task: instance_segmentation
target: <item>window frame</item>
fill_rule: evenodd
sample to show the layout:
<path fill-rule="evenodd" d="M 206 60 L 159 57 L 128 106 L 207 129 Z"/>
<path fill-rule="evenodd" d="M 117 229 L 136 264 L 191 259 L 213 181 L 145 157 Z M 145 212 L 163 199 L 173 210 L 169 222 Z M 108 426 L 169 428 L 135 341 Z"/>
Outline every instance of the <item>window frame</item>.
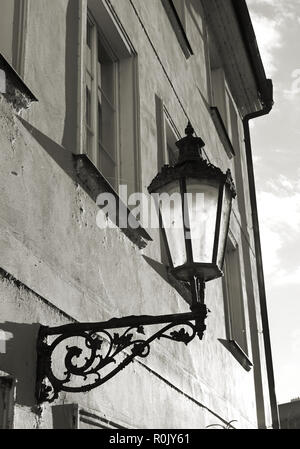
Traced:
<path fill-rule="evenodd" d="M 176 142 L 182 138 L 178 130 L 162 99 L 156 95 L 156 116 L 157 134 L 158 156 L 157 167 L 159 171 L 163 165 L 170 163 L 170 157 L 168 147 L 172 148 L 173 147 L 175 151 L 175 157 L 177 156 L 179 151 L 175 145 Z"/>
<path fill-rule="evenodd" d="M 109 417 L 104 413 L 102 413 L 98 410 L 91 409 L 76 403 L 71 404 L 65 404 L 57 405 L 52 407 L 53 421 L 53 429 L 83 429 L 82 423 L 88 424 L 95 429 L 128 429 L 131 427 L 126 423 L 116 422 Z"/>
<path fill-rule="evenodd" d="M 208 99 L 210 106 L 210 113 L 217 132 L 229 159 L 235 156 L 235 151 L 239 151 L 239 145 L 236 137 L 239 132 L 238 119 L 240 116 L 239 112 L 226 79 L 223 63 L 218 50 L 214 38 L 207 28 L 206 30 L 206 41 L 208 92 Z M 236 129 L 233 131 L 232 117 L 233 110 L 236 117 Z"/>
<path fill-rule="evenodd" d="M 210 110 L 211 116 L 216 128 L 218 134 L 226 152 L 230 160 L 235 155 L 234 138 L 234 132 L 232 128 L 232 110 L 234 110 L 238 119 L 238 112 L 234 101 L 230 92 L 229 86 L 228 86 L 223 68 L 220 67 L 210 70 L 211 97 L 210 101 L 211 105 Z M 238 125 L 236 131 L 238 133 Z"/>
<path fill-rule="evenodd" d="M 165 118 L 166 140 L 165 144 L 166 148 L 166 156 L 167 164 L 172 165 L 177 162 L 179 153 L 179 149 L 177 148 L 176 143 L 181 137 L 174 123 L 171 118 L 166 109 L 164 109 L 165 114 Z M 171 149 L 173 160 L 172 162 L 170 155 L 170 151 Z"/>
<path fill-rule="evenodd" d="M 80 0 L 79 9 L 78 76 L 77 121 L 78 125 L 75 154 L 88 156 L 95 168 L 117 193 L 119 184 L 128 184 L 128 194 L 139 191 L 141 187 L 140 133 L 140 115 L 138 97 L 138 58 L 135 49 L 110 2 L 106 0 Z M 113 188 L 98 165 L 86 152 L 85 143 L 85 56 L 87 16 L 89 9 L 94 20 L 109 46 L 117 62 L 116 71 L 117 92 L 116 96 L 117 106 L 116 133 L 115 131 L 117 161 L 115 186 Z M 128 102 L 128 97 L 130 101 L 130 114 L 123 104 Z M 132 152 L 128 155 L 128 148 L 132 148 Z M 124 88 L 124 84 L 128 89 Z"/>
<path fill-rule="evenodd" d="M 22 78 L 24 76 L 25 44 L 25 40 L 26 36 L 28 15 L 29 1 L 25 0 L 20 1 L 14 0 L 13 11 L 11 34 L 11 52 L 10 54 L 2 52 L 2 53 L 5 58 Z"/>
<path fill-rule="evenodd" d="M 89 126 L 86 120 L 84 140 L 87 154 L 91 157 L 93 163 L 104 175 L 110 184 L 115 186 L 119 184 L 119 133 L 116 131 L 119 127 L 119 71 L 118 60 L 106 39 L 101 29 L 94 18 L 91 11 L 87 9 L 87 23 L 90 22 L 93 27 L 91 37 L 91 56 L 92 66 L 90 75 L 91 79 L 91 127 L 88 131 Z M 113 111 L 113 135 L 113 150 L 115 154 L 115 160 L 113 160 L 104 144 L 100 141 L 99 128 L 99 111 L 98 88 L 105 99 L 110 104 Z M 102 44 L 111 60 L 113 76 L 113 103 L 108 99 L 101 86 L 101 80 L 99 80 L 98 68 L 99 38 L 102 40 Z M 113 182 L 104 174 L 101 156 L 102 151 L 111 160 L 115 166 L 115 181 Z M 87 136 L 88 132 L 93 136 L 91 154 L 88 150 Z M 85 77 L 85 85 L 87 90 L 87 75 L 88 69 L 86 66 Z M 84 105 L 85 110 L 84 114 L 85 118 L 87 114 L 86 107 L 87 102 L 85 100 Z"/>
<path fill-rule="evenodd" d="M 16 379 L 9 375 L 0 371 L 0 388 L 1 402 L 3 402 L 3 414 L 2 419 L 0 423 L 0 429 L 14 429 L 14 411 L 16 391 Z"/>
<path fill-rule="evenodd" d="M 238 245 L 229 234 L 227 241 L 224 262 L 224 276 L 222 280 L 223 288 L 224 307 L 225 317 L 226 337 L 229 342 L 233 342 L 237 349 L 244 354 L 248 360 L 249 348 L 249 344 L 247 336 L 247 330 L 245 308 L 244 292 L 242 286 L 240 258 L 240 253 Z M 236 319 L 233 314 L 234 304 L 237 299 L 240 315 L 239 330 L 236 329 Z M 231 265 L 231 270 L 228 269 L 229 263 L 228 258 L 229 252 L 234 258 L 233 262 L 236 266 L 232 267 Z M 236 284 L 234 289 L 232 279 L 234 278 Z M 240 339 L 240 335 L 243 335 L 243 343 Z"/>

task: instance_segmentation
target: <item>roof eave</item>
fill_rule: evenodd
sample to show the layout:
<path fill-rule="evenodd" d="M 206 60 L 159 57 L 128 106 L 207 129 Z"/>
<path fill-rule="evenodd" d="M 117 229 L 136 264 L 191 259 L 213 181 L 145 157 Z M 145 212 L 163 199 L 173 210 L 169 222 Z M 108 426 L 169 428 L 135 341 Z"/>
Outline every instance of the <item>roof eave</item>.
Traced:
<path fill-rule="evenodd" d="M 257 41 L 249 11 L 245 0 L 231 0 L 232 6 L 235 12 L 240 31 L 246 50 L 248 54 L 254 77 L 256 81 L 257 87 L 263 107 L 267 107 L 272 108 L 274 102 L 273 97 L 273 85 L 272 80 L 266 77 L 265 69 L 262 61 Z"/>

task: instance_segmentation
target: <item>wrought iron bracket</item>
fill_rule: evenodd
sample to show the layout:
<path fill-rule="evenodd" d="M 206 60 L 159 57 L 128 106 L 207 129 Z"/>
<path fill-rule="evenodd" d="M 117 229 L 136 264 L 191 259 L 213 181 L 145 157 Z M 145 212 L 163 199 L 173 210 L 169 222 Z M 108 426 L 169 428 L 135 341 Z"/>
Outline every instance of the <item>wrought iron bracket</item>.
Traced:
<path fill-rule="evenodd" d="M 193 340 L 196 335 L 201 339 L 206 328 L 204 322 L 207 316 L 207 307 L 202 303 L 196 303 L 191 308 L 192 312 L 170 315 L 150 316 L 146 315 L 115 318 L 105 322 L 91 323 L 74 323 L 52 328 L 44 326 L 40 327 L 37 344 L 37 363 L 36 398 L 39 403 L 46 401 L 53 402 L 58 396 L 59 392 L 87 392 L 103 384 L 113 377 L 137 357 L 147 357 L 150 352 L 150 345 L 154 340 L 163 338 L 187 344 Z M 162 328 L 148 337 L 146 336 L 144 326 L 156 325 L 165 324 Z M 111 329 L 125 329 L 120 332 L 111 333 Z"/>

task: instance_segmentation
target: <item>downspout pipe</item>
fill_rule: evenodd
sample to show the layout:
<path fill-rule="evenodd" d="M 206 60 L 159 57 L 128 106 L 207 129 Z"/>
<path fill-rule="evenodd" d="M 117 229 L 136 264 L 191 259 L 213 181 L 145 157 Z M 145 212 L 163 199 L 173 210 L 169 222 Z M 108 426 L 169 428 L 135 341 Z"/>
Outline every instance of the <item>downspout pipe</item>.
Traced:
<path fill-rule="evenodd" d="M 273 429 L 280 429 L 279 414 L 275 388 L 275 384 L 272 355 L 268 315 L 263 266 L 260 235 L 256 196 L 255 183 L 252 155 L 251 139 L 250 134 L 249 121 L 267 114 L 271 111 L 273 104 L 273 87 L 271 79 L 266 79 L 263 95 L 261 95 L 263 107 L 261 110 L 247 114 L 243 119 L 244 137 L 246 154 L 250 199 L 252 216 L 254 240 L 256 259 L 256 264 L 258 280 L 259 295 L 265 352 L 270 403 Z"/>

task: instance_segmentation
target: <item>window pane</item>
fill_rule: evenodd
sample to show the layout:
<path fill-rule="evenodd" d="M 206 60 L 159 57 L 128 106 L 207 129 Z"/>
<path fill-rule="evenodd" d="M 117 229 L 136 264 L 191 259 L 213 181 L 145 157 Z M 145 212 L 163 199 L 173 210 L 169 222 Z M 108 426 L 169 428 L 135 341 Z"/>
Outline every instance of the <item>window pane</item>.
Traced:
<path fill-rule="evenodd" d="M 87 20 L 87 30 L 86 43 L 87 45 L 91 50 L 92 46 L 92 32 L 93 24 L 91 22 L 89 18 Z"/>
<path fill-rule="evenodd" d="M 98 102 L 98 122 L 99 142 L 101 146 L 105 148 L 106 151 L 110 156 L 113 161 L 116 162 L 115 141 L 115 122 L 114 124 L 115 119 L 115 115 L 105 101 L 102 101 L 102 103 Z"/>
<path fill-rule="evenodd" d="M 92 151 L 92 146 L 93 138 L 92 126 L 91 99 L 91 93 L 87 86 L 86 88 L 86 151 L 88 155 L 92 156 L 93 152 Z"/>
<path fill-rule="evenodd" d="M 115 123 L 115 73 L 114 62 L 102 42 L 102 37 L 98 34 L 98 61 L 97 66 L 98 88 L 98 130 L 99 150 L 100 168 L 103 174 L 114 187 L 116 187 L 116 164 L 117 160 L 116 153 L 116 145 L 115 134 L 116 130 Z"/>
<path fill-rule="evenodd" d="M 87 20 L 86 37 L 86 46 L 85 50 L 86 58 L 86 71 L 85 76 L 86 88 L 85 86 L 86 93 L 85 108 L 86 130 L 86 134 L 85 151 L 91 158 L 93 161 L 93 144 L 94 134 L 93 123 L 92 98 L 92 94 L 94 78 L 93 70 L 92 57 L 92 47 L 93 49 L 92 41 L 93 31 L 94 25 L 88 16 Z"/>
<path fill-rule="evenodd" d="M 86 122 L 88 126 L 91 126 L 91 93 L 88 87 L 86 87 Z"/>
<path fill-rule="evenodd" d="M 178 158 L 179 150 L 176 145 L 176 143 L 178 139 L 173 128 L 170 123 L 168 119 L 165 119 L 166 140 L 167 152 L 167 160 L 166 162 L 171 165 L 173 165 L 177 162 Z"/>
<path fill-rule="evenodd" d="M 234 248 L 229 240 L 227 250 L 226 252 L 224 268 L 225 274 L 225 281 L 224 279 L 225 287 L 225 299 L 227 302 L 228 313 L 227 319 L 229 322 L 229 326 L 230 332 L 229 339 L 233 339 L 243 350 L 247 355 L 247 341 L 245 321 L 243 296 L 241 282 L 240 262 L 238 248 Z"/>
<path fill-rule="evenodd" d="M 114 106 L 114 64 L 111 57 L 108 54 L 106 50 L 101 41 L 101 37 L 98 40 L 98 78 L 99 86 L 107 98 L 110 103 Z"/>
<path fill-rule="evenodd" d="M 86 127 L 86 151 L 88 155 L 92 158 L 93 156 L 92 147 L 93 139 L 93 135 L 88 127 L 87 129 Z"/>
<path fill-rule="evenodd" d="M 212 80 L 213 100 L 213 105 L 217 107 L 221 116 L 223 123 L 228 131 L 228 122 L 226 102 L 225 91 L 225 77 L 224 72 L 222 68 L 218 68 L 213 70 L 212 71 L 211 76 Z"/>
<path fill-rule="evenodd" d="M 86 85 L 87 87 L 91 92 L 92 88 L 93 80 L 90 72 L 88 71 L 86 71 Z"/>
<path fill-rule="evenodd" d="M 0 429 L 13 429 L 14 407 L 14 398 L 15 382 L 11 377 L 7 376 L 1 376 L 0 379 Z"/>
<path fill-rule="evenodd" d="M 114 188 L 116 187 L 116 166 L 115 164 L 103 148 L 100 147 L 101 157 L 101 170 L 103 174 L 105 177 Z"/>
<path fill-rule="evenodd" d="M 117 129 L 116 124 L 116 95 L 115 90 L 117 85 L 116 80 L 116 72 L 114 59 L 111 50 L 97 25 L 91 15 L 87 22 L 86 69 L 86 124 L 87 129 L 86 136 L 86 140 L 87 150 L 91 155 L 94 162 L 109 182 L 115 186 L 117 182 L 117 156 L 116 145 L 117 141 L 116 136 Z"/>
<path fill-rule="evenodd" d="M 3 54 L 6 59 L 11 63 L 13 59 L 13 32 L 14 32 L 13 28 L 15 7 L 14 4 L 14 0 L 2 0 L 0 3 L 0 50 Z"/>
<path fill-rule="evenodd" d="M 92 74 L 92 34 L 94 25 L 91 23 L 89 19 L 87 21 L 87 30 L 86 49 L 86 67 L 90 74 Z"/>
<path fill-rule="evenodd" d="M 100 102 L 98 100 L 98 134 L 99 142 L 102 142 L 103 137 L 102 136 L 102 127 L 103 129 L 102 120 L 102 107 Z"/>
<path fill-rule="evenodd" d="M 198 180 L 194 179 L 188 179 L 186 188 L 189 195 L 187 196 L 189 215 L 189 220 L 191 235 L 192 246 L 194 262 L 201 263 L 207 263 L 212 262 L 214 240 L 219 187 L 215 185 L 205 184 L 200 184 Z"/>
<path fill-rule="evenodd" d="M 167 190 L 158 192 L 161 196 L 160 208 L 163 225 L 165 229 L 166 236 L 174 267 L 174 268 L 183 265 L 186 261 L 186 250 L 185 245 L 183 224 L 182 205 L 180 190 L 178 181 L 175 181 L 167 186 Z"/>

